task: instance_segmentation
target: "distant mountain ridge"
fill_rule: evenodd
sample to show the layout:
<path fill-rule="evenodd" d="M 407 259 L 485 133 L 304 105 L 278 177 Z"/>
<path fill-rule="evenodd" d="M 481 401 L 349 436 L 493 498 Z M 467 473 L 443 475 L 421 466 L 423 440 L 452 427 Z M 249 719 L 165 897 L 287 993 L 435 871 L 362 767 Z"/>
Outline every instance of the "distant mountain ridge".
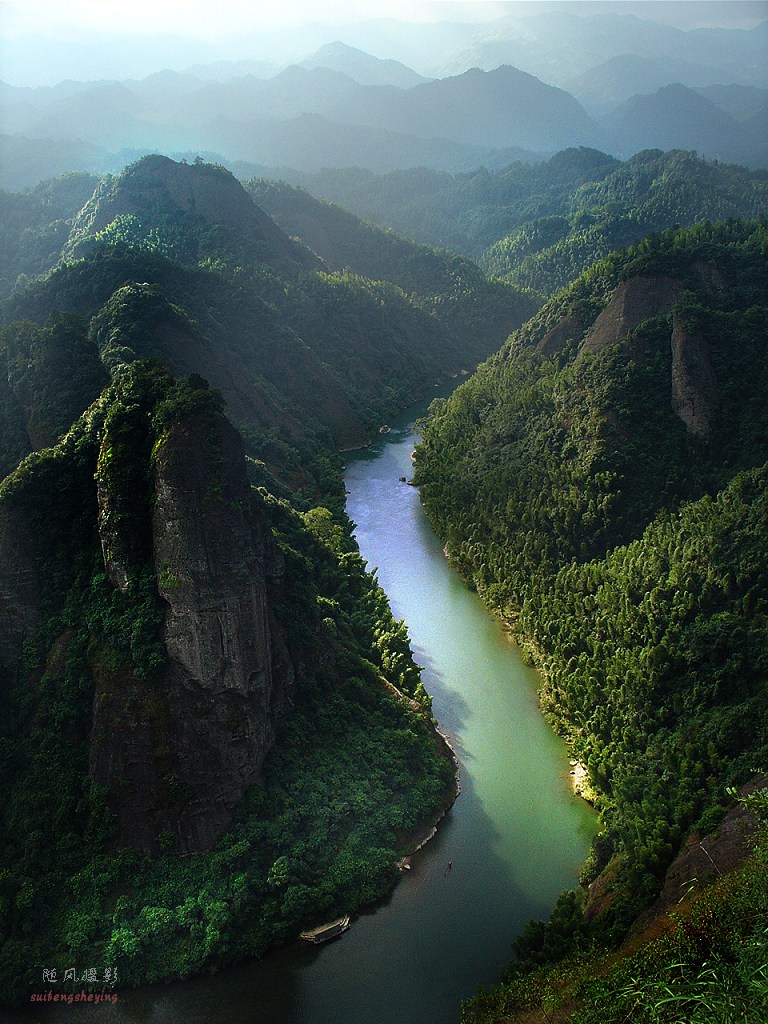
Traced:
<path fill-rule="evenodd" d="M 429 80 L 406 65 L 394 60 L 377 58 L 364 51 L 341 42 L 337 41 L 325 45 L 314 54 L 299 63 L 299 66 L 309 69 L 321 67 L 342 72 L 362 85 L 390 85 L 400 88 L 409 88 Z"/>
<path fill-rule="evenodd" d="M 316 32 L 298 33 L 291 46 L 306 44 L 309 54 L 287 61 L 279 47 L 261 57 L 186 66 L 186 71 L 162 70 L 138 79 L 63 82 L 43 89 L 0 86 L 0 119 L 9 138 L 0 157 L 0 186 L 18 189 L 47 177 L 39 166 L 46 154 L 57 166 L 92 171 L 115 170 L 142 153 L 213 155 L 229 165 L 240 161 L 266 168 L 311 172 L 327 167 L 362 166 L 378 173 L 421 166 L 457 173 L 483 166 L 497 168 L 514 159 L 538 160 L 570 146 L 594 147 L 624 158 L 643 148 L 694 149 L 726 161 L 764 167 L 768 161 L 765 137 L 768 106 L 756 97 L 768 86 L 766 25 L 743 29 L 684 30 L 637 16 L 637 8 L 578 14 L 571 8 L 555 15 L 543 5 L 524 16 L 510 14 L 482 25 L 437 24 L 404 26 L 392 18 L 362 24 L 323 42 Z M 679 84 L 698 93 L 715 106 L 709 109 L 689 95 L 661 92 L 655 101 L 639 98 Z M 429 70 L 418 58 L 419 45 L 435 51 Z M 748 99 L 733 90 L 758 90 Z"/>
<path fill-rule="evenodd" d="M 703 89 L 717 85 L 723 78 L 718 70 L 678 59 L 673 61 L 655 60 L 629 53 L 613 57 L 570 81 L 565 86 L 594 117 L 604 116 L 634 96 L 652 93 L 665 86 L 677 83 L 693 88 Z"/>
<path fill-rule="evenodd" d="M 649 96 L 635 96 L 603 119 L 602 124 L 616 139 L 620 139 L 621 153 L 626 156 L 643 149 L 666 149 L 678 148 L 698 151 L 704 156 L 725 161 L 762 165 L 768 155 L 768 140 L 751 131 L 748 125 L 740 124 L 727 112 L 698 92 L 677 83 L 665 86 Z"/>
<path fill-rule="evenodd" d="M 222 152 L 228 159 L 312 169 L 322 165 L 343 166 L 350 162 L 387 170 L 386 151 L 390 149 L 389 167 L 426 164 L 456 171 L 490 160 L 499 165 L 498 151 L 554 152 L 570 145 L 600 145 L 605 141 L 600 130 L 572 96 L 510 66 L 486 72 L 474 68 L 456 77 L 428 82 L 416 77 L 413 85 L 362 84 L 345 72 L 319 65 L 310 67 L 292 66 L 269 80 L 246 76 L 223 82 L 200 82 L 196 89 L 182 76 L 160 75 L 139 82 L 87 84 L 76 90 L 3 90 L 1 97 L 5 122 L 15 131 L 31 138 L 77 138 L 92 145 L 181 151 L 193 149 Z M 366 134 L 368 145 L 352 142 L 353 153 L 344 152 L 344 132 Z M 389 69 L 387 63 L 370 58 L 365 67 Z M 388 75 L 368 75 L 383 81 Z"/>

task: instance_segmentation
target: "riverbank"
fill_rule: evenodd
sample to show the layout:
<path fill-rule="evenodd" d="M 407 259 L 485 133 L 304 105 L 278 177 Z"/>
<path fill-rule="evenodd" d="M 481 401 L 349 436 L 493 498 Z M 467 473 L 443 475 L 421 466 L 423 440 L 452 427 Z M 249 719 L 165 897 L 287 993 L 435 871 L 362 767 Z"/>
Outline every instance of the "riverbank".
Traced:
<path fill-rule="evenodd" d="M 559 710 L 556 700 L 550 688 L 547 657 L 533 636 L 521 630 L 518 615 L 509 613 L 505 615 L 486 601 L 482 591 L 478 590 L 478 594 L 488 611 L 498 622 L 509 643 L 514 646 L 524 662 L 534 668 L 541 679 L 541 683 L 537 690 L 539 706 L 543 716 L 553 730 L 566 744 L 572 756 L 574 752 L 573 737 Z M 601 796 L 590 775 L 587 767 L 580 759 L 571 756 L 569 778 L 572 792 L 592 807 L 598 810 Z M 444 556 L 468 587 L 466 578 L 454 561 L 446 544 L 443 548 Z"/>
<path fill-rule="evenodd" d="M 435 813 L 424 823 L 404 835 L 398 845 L 404 852 L 397 865 L 401 871 L 409 871 L 411 866 L 411 859 L 436 837 L 439 826 L 446 817 L 461 793 L 461 785 L 460 766 L 455 751 L 447 737 L 434 725 L 434 735 L 437 752 L 451 761 L 453 769 L 453 786 Z"/>

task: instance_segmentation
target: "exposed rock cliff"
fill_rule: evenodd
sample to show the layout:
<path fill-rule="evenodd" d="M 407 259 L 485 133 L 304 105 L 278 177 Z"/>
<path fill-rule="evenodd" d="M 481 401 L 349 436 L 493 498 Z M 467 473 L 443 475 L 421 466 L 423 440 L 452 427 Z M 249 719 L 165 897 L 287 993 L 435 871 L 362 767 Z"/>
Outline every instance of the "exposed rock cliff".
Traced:
<path fill-rule="evenodd" d="M 547 333 L 536 346 L 536 352 L 548 358 L 552 358 L 560 354 L 566 348 L 568 344 L 581 337 L 584 327 L 581 317 L 576 314 L 571 314 L 559 322 L 551 329 Z"/>
<path fill-rule="evenodd" d="M 23 641 L 33 632 L 39 622 L 40 591 L 33 550 L 33 542 L 28 522 L 19 510 L 4 505 L 0 510 L 0 663 L 7 676 L 5 682 L 9 685 L 16 680 L 20 665 Z"/>
<path fill-rule="evenodd" d="M 98 532 L 106 580 L 123 595 L 121 607 L 132 607 L 137 630 L 143 615 L 158 618 L 158 593 L 165 609 L 158 646 L 165 649 L 165 664 L 150 672 L 117 655 L 109 635 L 94 640 L 90 657 L 94 691 L 89 763 L 91 779 L 107 787 L 118 818 L 119 841 L 150 851 L 163 849 L 193 852 L 209 849 L 230 820 L 232 811 L 249 786 L 258 781 L 262 763 L 274 737 L 274 724 L 291 699 L 295 674 L 280 626 L 274 622 L 267 601 L 267 578 L 281 574 L 282 564 L 265 521 L 251 494 L 241 437 L 209 400 L 201 405 L 197 396 L 214 393 L 190 387 L 182 396 L 191 409 L 178 411 L 162 429 L 157 424 L 157 406 L 145 404 L 138 387 L 126 385 L 128 399 L 109 409 L 100 428 L 97 470 Z M 32 546 L 21 527 L 6 510 L 0 524 L 0 577 L 6 601 L 15 608 L 2 627 L 4 647 L 16 649 L 35 624 L 38 603 Z M 146 475 L 152 451 L 153 473 Z"/>
<path fill-rule="evenodd" d="M 684 290 L 682 283 L 673 278 L 662 276 L 633 277 L 617 286 L 607 306 L 598 316 L 583 342 L 581 352 L 598 352 L 623 338 L 644 320 L 669 313 Z"/>
<path fill-rule="evenodd" d="M 685 424 L 691 434 L 706 440 L 710 433 L 716 394 L 716 382 L 707 342 L 702 338 L 689 332 L 682 317 L 674 316 L 671 340 L 672 358 L 672 406 L 675 412 Z"/>
<path fill-rule="evenodd" d="M 267 605 L 267 573 L 279 570 L 267 525 L 252 500 L 240 437 L 223 416 L 197 413 L 173 424 L 155 446 L 151 530 L 158 589 L 167 606 L 162 634 L 168 661 L 159 679 L 148 684 L 126 672 L 117 676 L 96 668 L 97 682 L 90 760 L 91 776 L 115 793 L 121 840 L 151 850 L 157 845 L 192 853 L 210 848 L 231 819 L 231 813 L 247 787 L 259 781 L 261 765 L 273 741 L 275 721 L 290 699 L 293 686 L 292 663 Z M 107 560 L 108 575 L 119 582 L 131 568 Z M 102 539 L 104 550 L 127 550 L 111 537 Z"/>

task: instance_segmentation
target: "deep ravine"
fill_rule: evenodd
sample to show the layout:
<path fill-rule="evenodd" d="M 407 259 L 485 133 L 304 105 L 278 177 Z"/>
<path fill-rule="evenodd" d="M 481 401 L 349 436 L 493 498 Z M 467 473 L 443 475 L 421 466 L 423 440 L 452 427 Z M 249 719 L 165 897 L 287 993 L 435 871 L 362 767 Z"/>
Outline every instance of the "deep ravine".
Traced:
<path fill-rule="evenodd" d="M 545 723 L 536 700 L 537 674 L 526 666 L 500 626 L 450 568 L 419 504 L 418 492 L 399 479 L 411 475 L 410 455 L 416 440 L 411 423 L 426 407 L 409 409 L 372 448 L 350 457 L 346 475 L 348 506 L 364 559 L 376 570 L 397 618 L 405 618 L 440 728 L 448 735 L 460 759 L 462 792 L 432 841 L 413 860 L 413 866 L 385 904 L 353 918 L 351 929 L 340 939 L 319 948 L 299 944 L 273 953 L 261 962 L 232 969 L 214 977 L 138 991 L 119 991 L 117 1005 L 60 1008 L 39 1019 L 108 1021 L 202 1024 L 218 1019 L 243 1024 L 458 1024 L 461 1000 L 473 995 L 479 985 L 491 985 L 511 956 L 510 946 L 530 917 L 547 917 L 561 889 L 574 886 L 596 825 L 593 811 L 570 792 L 568 752 Z"/>

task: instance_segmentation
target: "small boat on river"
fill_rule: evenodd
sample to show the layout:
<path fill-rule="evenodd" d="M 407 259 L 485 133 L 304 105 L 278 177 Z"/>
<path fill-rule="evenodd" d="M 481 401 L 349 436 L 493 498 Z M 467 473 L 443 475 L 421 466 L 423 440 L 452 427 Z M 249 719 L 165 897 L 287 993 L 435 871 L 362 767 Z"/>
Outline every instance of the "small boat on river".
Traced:
<path fill-rule="evenodd" d="M 350 923 L 350 916 L 346 915 L 326 924 L 317 927 L 313 929 L 301 932 L 299 937 L 303 940 L 316 944 L 323 943 L 339 936 L 349 929 Z"/>

